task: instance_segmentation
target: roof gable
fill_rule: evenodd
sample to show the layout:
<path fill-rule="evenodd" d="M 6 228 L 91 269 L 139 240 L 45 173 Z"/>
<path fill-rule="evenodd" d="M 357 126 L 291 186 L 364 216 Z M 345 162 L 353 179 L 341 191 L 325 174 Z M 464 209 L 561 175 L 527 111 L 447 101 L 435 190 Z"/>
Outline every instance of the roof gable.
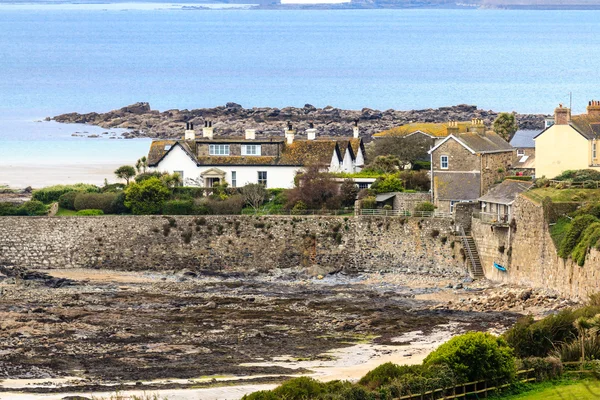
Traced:
<path fill-rule="evenodd" d="M 428 154 L 431 154 L 440 147 L 444 144 L 450 140 L 454 140 L 457 142 L 466 149 L 473 154 L 475 154 L 475 151 L 469 147 L 464 143 L 458 139 L 458 138 L 451 134 L 434 147 L 428 151 Z"/>

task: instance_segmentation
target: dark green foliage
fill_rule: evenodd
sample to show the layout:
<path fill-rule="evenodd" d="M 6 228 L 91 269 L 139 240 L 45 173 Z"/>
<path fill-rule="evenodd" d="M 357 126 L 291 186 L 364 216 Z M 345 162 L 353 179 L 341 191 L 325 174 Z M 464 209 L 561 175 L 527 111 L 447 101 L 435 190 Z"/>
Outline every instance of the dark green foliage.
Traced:
<path fill-rule="evenodd" d="M 192 230 L 187 230 L 182 233 L 182 236 L 184 243 L 188 244 L 192 241 L 191 240 L 193 234 Z"/>
<path fill-rule="evenodd" d="M 114 171 L 115 175 L 119 178 L 121 179 L 125 179 L 127 184 L 129 184 L 130 179 L 135 176 L 136 172 L 135 168 L 133 166 L 123 165 Z"/>
<path fill-rule="evenodd" d="M 424 202 L 417 204 L 417 205 L 414 210 L 416 211 L 423 212 L 431 212 L 435 211 L 435 207 L 432 203 L 428 202 Z"/>
<path fill-rule="evenodd" d="M 598 182 L 596 181 L 588 180 L 583 183 L 583 188 L 588 189 L 594 189 L 598 188 Z"/>
<path fill-rule="evenodd" d="M 575 218 L 567 229 L 563 239 L 562 240 L 558 251 L 558 255 L 563 258 L 567 259 L 575 247 L 576 247 L 583 232 L 589 225 L 595 222 L 599 222 L 598 218 L 591 215 L 582 215 Z"/>
<path fill-rule="evenodd" d="M 582 206 L 572 213 L 570 215 L 573 217 L 584 215 L 590 215 L 595 216 L 595 217 L 600 219 L 600 203 L 587 203 Z"/>
<path fill-rule="evenodd" d="M 188 196 L 191 198 L 201 198 L 205 196 L 206 188 L 196 187 L 190 187 L 178 186 L 173 188 L 172 189 L 173 195 L 179 198 Z"/>
<path fill-rule="evenodd" d="M 15 205 L 11 203 L 4 202 L 0 202 L 0 216 L 12 216 L 25 215 L 19 206 Z"/>
<path fill-rule="evenodd" d="M 170 191 L 161 180 L 155 177 L 148 178 L 140 183 L 136 183 L 129 185 L 125 191 L 126 199 L 124 204 L 131 209 L 133 213 L 138 215 L 149 214 L 158 214 L 161 210 L 164 203 L 170 196 Z"/>
<path fill-rule="evenodd" d="M 58 201 L 61 195 L 73 191 L 91 193 L 97 193 L 100 189 L 96 186 L 87 184 L 79 183 L 80 184 L 68 185 L 56 185 L 40 189 L 34 191 L 32 195 L 32 199 L 35 200 L 40 201 L 46 204 Z"/>
<path fill-rule="evenodd" d="M 361 204 L 361 208 L 364 209 L 375 209 L 376 207 L 377 201 L 376 203 L 376 198 L 374 197 L 369 196 L 362 199 Z"/>
<path fill-rule="evenodd" d="M 21 215 L 34 216 L 41 216 L 46 215 L 48 211 L 46 206 L 40 201 L 31 200 L 21 204 L 19 212 Z"/>
<path fill-rule="evenodd" d="M 140 183 L 152 178 L 156 178 L 160 179 L 163 175 L 163 173 L 156 171 L 152 171 L 154 172 L 145 172 L 138 174 L 135 178 L 136 183 Z"/>
<path fill-rule="evenodd" d="M 341 205 L 345 207 L 349 207 L 353 206 L 356 200 L 359 190 L 356 184 L 352 179 L 345 179 L 340 188 L 341 201 Z"/>
<path fill-rule="evenodd" d="M 569 170 L 565 171 L 558 176 L 554 178 L 554 180 L 565 181 L 569 181 L 573 182 L 578 183 L 589 181 L 600 181 L 600 171 L 589 169 L 585 169 L 581 170 Z"/>
<path fill-rule="evenodd" d="M 534 179 L 530 176 L 508 176 L 504 178 L 504 180 L 508 179 L 510 180 L 527 181 L 531 181 Z"/>
<path fill-rule="evenodd" d="M 383 364 L 368 372 L 365 376 L 360 379 L 358 384 L 373 389 L 389 383 L 393 380 L 405 374 L 413 373 L 412 374 L 420 373 L 422 369 L 421 365 L 406 366 L 404 365 L 401 366 L 390 362 Z"/>
<path fill-rule="evenodd" d="M 76 215 L 83 216 L 95 216 L 104 215 L 104 213 L 102 210 L 98 209 L 85 209 L 77 211 Z"/>
<path fill-rule="evenodd" d="M 240 214 L 245 202 L 241 195 L 233 195 L 223 200 L 209 199 L 204 204 L 210 212 L 208 214 L 219 215 L 229 215 Z M 197 212 L 198 215 L 203 213 Z"/>
<path fill-rule="evenodd" d="M 515 359 L 513 352 L 504 339 L 492 335 L 488 333 L 471 332 L 453 338 L 439 347 L 425 358 L 424 365 L 446 364 L 454 372 L 459 380 L 473 381 L 492 378 L 503 380 L 509 380 L 515 376 Z"/>
<path fill-rule="evenodd" d="M 190 215 L 194 213 L 194 204 L 192 200 L 170 200 L 165 202 L 162 209 L 162 213 L 165 215 Z"/>
<path fill-rule="evenodd" d="M 104 214 L 113 214 L 113 204 L 118 195 L 117 193 L 78 193 L 74 200 L 74 209 L 78 211 L 81 210 L 95 209 L 102 210 Z"/>
<path fill-rule="evenodd" d="M 380 388 L 385 390 L 386 394 L 389 394 L 390 398 L 395 398 L 406 395 L 424 392 L 437 389 L 444 387 L 450 387 L 456 385 L 458 382 L 454 373 L 447 365 L 443 364 L 432 365 L 407 371 L 400 376 L 394 379 L 387 385 Z"/>
<path fill-rule="evenodd" d="M 581 344 L 579 340 L 574 340 L 568 343 L 564 343 L 553 353 L 564 362 L 572 362 L 581 360 Z M 596 360 L 600 359 L 600 338 L 596 335 L 584 337 L 584 352 L 586 360 Z"/>
<path fill-rule="evenodd" d="M 493 128 L 494 132 L 500 136 L 509 143 L 518 129 L 518 124 L 515 117 L 515 113 L 508 113 L 504 112 L 499 114 L 493 123 Z"/>
<path fill-rule="evenodd" d="M 118 192 L 116 192 L 116 194 L 111 205 L 111 209 L 112 213 L 117 214 L 123 214 L 128 213 L 130 212 L 129 208 L 125 206 L 125 202 L 126 198 L 125 193 L 122 191 Z"/>
<path fill-rule="evenodd" d="M 600 240 L 600 222 L 595 222 L 590 225 L 585 229 L 581 235 L 577 244 L 573 250 L 571 254 L 572 258 L 579 266 L 583 266 L 585 263 L 586 257 L 588 253 L 591 248 L 598 248 L 598 244 Z"/>
<path fill-rule="evenodd" d="M 570 222 L 571 220 L 566 217 L 560 217 L 555 224 L 550 226 L 550 234 L 556 248 L 559 249 L 560 245 L 566 234 L 567 230 L 570 226 Z"/>
<path fill-rule="evenodd" d="M 309 377 L 301 377 L 299 378 L 291 379 L 273 390 L 273 392 L 279 399 L 294 400 L 314 399 L 324 391 L 323 384 Z"/>
<path fill-rule="evenodd" d="M 259 391 L 251 393 L 252 394 L 244 395 L 241 400 L 281 400 L 280 398 L 271 391 L 266 390 L 264 391 Z"/>
<path fill-rule="evenodd" d="M 75 206 L 74 203 L 76 196 L 80 193 L 75 191 L 71 191 L 64 194 L 60 196 L 58 201 L 60 207 L 66 209 L 71 210 L 75 210 Z"/>
<path fill-rule="evenodd" d="M 405 170 L 398 172 L 398 176 L 402 181 L 404 185 L 404 190 L 412 190 L 422 192 L 426 192 L 430 190 L 430 179 L 428 173 L 429 167 L 427 170 L 417 171 Z"/>
<path fill-rule="evenodd" d="M 117 193 L 121 192 L 125 189 L 126 185 L 121 183 L 113 183 L 115 184 L 110 184 L 106 185 L 101 188 L 101 192 L 105 193 L 108 192 L 113 192 Z"/>
<path fill-rule="evenodd" d="M 573 341 L 577 336 L 577 331 L 574 325 L 575 320 L 580 317 L 591 318 L 600 312 L 600 307 L 596 306 L 587 306 L 576 310 L 566 309 L 556 314 L 544 318 L 538 321 L 534 321 L 533 317 L 530 316 L 519 319 L 515 325 L 506 332 L 502 336 L 514 350 L 516 356 L 523 358 L 528 357 L 546 357 L 553 350 L 564 343 Z"/>
<path fill-rule="evenodd" d="M 520 360 L 518 367 L 519 370 L 534 369 L 534 375 L 538 381 L 552 380 L 561 376 L 563 371 L 563 366 L 560 360 L 554 357 L 547 357 L 543 358 L 537 357 L 531 357 Z"/>

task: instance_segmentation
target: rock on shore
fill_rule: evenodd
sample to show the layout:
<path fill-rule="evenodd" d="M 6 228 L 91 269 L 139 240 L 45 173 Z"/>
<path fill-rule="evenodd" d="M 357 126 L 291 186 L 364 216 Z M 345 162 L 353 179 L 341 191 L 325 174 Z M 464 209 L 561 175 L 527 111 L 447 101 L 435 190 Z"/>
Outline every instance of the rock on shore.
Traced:
<path fill-rule="evenodd" d="M 245 129 L 256 129 L 257 133 L 272 134 L 282 134 L 287 121 L 291 121 L 295 129 L 301 132 L 308 128 L 309 122 L 314 122 L 316 128 L 330 136 L 351 136 L 353 121 L 359 120 L 362 137 L 368 140 L 374 134 L 403 124 L 417 122 L 446 122 L 450 120 L 468 121 L 474 118 L 481 118 L 490 126 L 499 112 L 478 109 L 475 105 L 461 105 L 431 109 L 403 111 L 390 109 L 383 111 L 367 108 L 360 110 L 345 110 L 328 106 L 320 109 L 308 104 L 301 108 L 292 107 L 278 108 L 263 107 L 245 108 L 235 103 L 228 103 L 224 106 L 190 110 L 168 110 L 163 112 L 152 110 L 149 103 L 141 102 L 120 109 L 102 113 L 93 112 L 85 114 L 70 113 L 57 116 L 52 119 L 62 123 L 83 123 L 95 125 L 105 128 L 124 128 L 132 130 L 125 137 L 177 138 L 182 136 L 186 122 L 193 122 L 198 131 L 203 125 L 205 120 L 213 121 L 215 132 L 220 135 L 242 135 Z M 520 129 L 543 129 L 545 115 L 537 114 L 516 114 Z"/>

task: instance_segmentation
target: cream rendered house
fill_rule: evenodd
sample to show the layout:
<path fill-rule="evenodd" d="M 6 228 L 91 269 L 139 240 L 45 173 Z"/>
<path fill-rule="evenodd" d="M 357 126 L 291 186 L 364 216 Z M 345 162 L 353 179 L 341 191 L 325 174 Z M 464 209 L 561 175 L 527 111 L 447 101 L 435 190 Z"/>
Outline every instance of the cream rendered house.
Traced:
<path fill-rule="evenodd" d="M 591 101 L 588 106 L 586 114 L 571 116 L 571 110 L 560 105 L 555 111 L 555 123 L 547 128 L 534 138 L 535 142 L 535 176 L 553 178 L 568 170 L 592 169 L 600 171 L 600 158 L 598 153 L 600 149 L 600 101 Z"/>

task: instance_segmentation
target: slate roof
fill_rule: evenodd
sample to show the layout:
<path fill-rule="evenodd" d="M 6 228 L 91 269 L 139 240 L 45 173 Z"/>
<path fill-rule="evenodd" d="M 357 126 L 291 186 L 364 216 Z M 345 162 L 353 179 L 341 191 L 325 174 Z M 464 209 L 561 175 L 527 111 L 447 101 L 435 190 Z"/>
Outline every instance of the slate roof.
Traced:
<path fill-rule="evenodd" d="M 538 135 L 541 131 L 537 130 L 518 130 L 513 137 L 510 142 L 511 145 L 516 148 L 535 148 L 534 137 Z"/>
<path fill-rule="evenodd" d="M 435 176 L 435 189 L 439 200 L 476 200 L 480 195 L 480 173 L 476 172 L 446 172 L 436 171 Z"/>
<path fill-rule="evenodd" d="M 586 114 L 581 115 L 573 116 L 571 120 L 570 125 L 587 139 L 589 140 L 596 139 L 600 139 L 600 119 L 592 117 Z"/>
<path fill-rule="evenodd" d="M 534 169 L 535 167 L 535 155 L 530 155 L 532 156 L 523 156 L 518 159 L 513 165 L 512 168 L 521 169 Z"/>
<path fill-rule="evenodd" d="M 147 160 L 149 166 L 153 166 L 157 164 L 163 158 L 177 145 L 181 147 L 192 159 L 194 161 L 196 161 L 195 152 L 195 143 L 190 141 L 176 140 L 154 140 L 151 144 L 148 155 Z"/>
<path fill-rule="evenodd" d="M 528 190 L 533 186 L 533 182 L 506 179 L 501 183 L 493 187 L 483 196 L 478 199 L 480 201 L 508 205 L 512 204 L 520 193 Z"/>
<path fill-rule="evenodd" d="M 376 202 L 384 202 L 389 199 L 395 197 L 398 192 L 390 192 L 386 193 L 381 193 L 376 195 Z"/>
<path fill-rule="evenodd" d="M 462 142 L 468 147 L 477 153 L 488 153 L 510 151 L 514 149 L 511 145 L 493 131 L 488 131 L 483 134 L 471 132 L 465 133 L 460 133 L 455 137 Z"/>

